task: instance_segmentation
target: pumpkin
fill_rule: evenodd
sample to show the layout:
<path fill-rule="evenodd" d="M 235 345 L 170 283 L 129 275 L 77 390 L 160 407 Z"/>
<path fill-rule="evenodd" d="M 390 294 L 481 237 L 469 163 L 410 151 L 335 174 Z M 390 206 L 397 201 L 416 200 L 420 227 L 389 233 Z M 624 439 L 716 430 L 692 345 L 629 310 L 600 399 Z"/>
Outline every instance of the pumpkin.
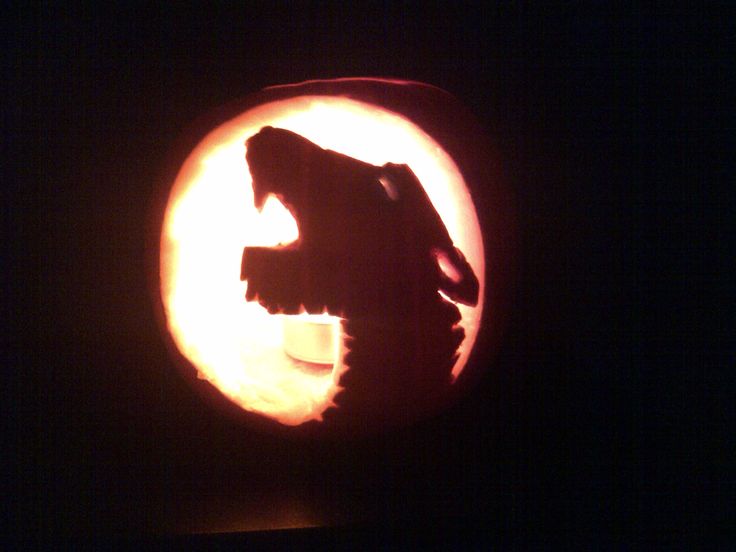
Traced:
<path fill-rule="evenodd" d="M 451 95 L 427 84 L 379 79 L 339 79 L 273 87 L 233 103 L 202 120 L 176 152 L 182 159 L 158 209 L 156 298 L 166 338 L 187 374 L 196 374 L 199 388 L 234 414 L 267 427 L 362 430 L 408 424 L 435 413 L 468 388 L 486 366 L 499 336 L 512 259 L 513 227 L 507 194 L 491 151 L 477 123 Z M 480 335 L 484 354 L 473 354 Z"/>

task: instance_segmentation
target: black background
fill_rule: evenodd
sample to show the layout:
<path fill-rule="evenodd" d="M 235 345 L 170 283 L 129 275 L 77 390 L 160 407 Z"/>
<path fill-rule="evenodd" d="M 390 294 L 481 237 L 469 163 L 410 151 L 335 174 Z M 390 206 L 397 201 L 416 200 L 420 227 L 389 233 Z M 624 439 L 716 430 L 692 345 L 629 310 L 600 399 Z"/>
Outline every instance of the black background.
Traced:
<path fill-rule="evenodd" d="M 20 189 L 21 214 L 10 222 L 31 249 L 16 249 L 12 267 L 24 277 L 20 290 L 33 298 L 32 321 L 10 345 L 9 362 L 17 363 L 19 348 L 32 354 L 15 389 L 23 397 L 9 425 L 32 430 L 14 477 L 20 496 L 15 523 L 30 521 L 30 536 L 98 536 L 258 530 L 298 526 L 359 526 L 382 535 L 397 531 L 481 538 L 525 534 L 634 539 L 706 533 L 705 526 L 729 531 L 733 441 L 726 438 L 733 420 L 731 318 L 733 299 L 725 272 L 729 258 L 719 250 L 734 199 L 715 195 L 728 176 L 723 139 L 729 127 L 715 106 L 731 79 L 725 65 L 733 45 L 724 18 L 699 10 L 529 13 L 525 10 L 447 6 L 401 6 L 378 11 L 202 6 L 196 8 L 43 6 L 33 15 L 14 13 L 4 59 L 13 73 L 35 77 L 35 91 L 21 84 L 10 116 L 30 107 L 33 132 L 18 133 L 17 143 L 36 147 L 39 157 L 20 172 L 39 185 Z M 145 266 L 147 219 L 172 144 L 196 118 L 221 105 L 269 85 L 343 76 L 386 76 L 428 82 L 452 92 L 477 116 L 498 148 L 515 201 L 520 229 L 520 265 L 513 307 L 502 346 L 476 389 L 448 412 L 408 429 L 361 440 L 299 441 L 256 432 L 204 404 L 173 367 L 154 315 Z"/>

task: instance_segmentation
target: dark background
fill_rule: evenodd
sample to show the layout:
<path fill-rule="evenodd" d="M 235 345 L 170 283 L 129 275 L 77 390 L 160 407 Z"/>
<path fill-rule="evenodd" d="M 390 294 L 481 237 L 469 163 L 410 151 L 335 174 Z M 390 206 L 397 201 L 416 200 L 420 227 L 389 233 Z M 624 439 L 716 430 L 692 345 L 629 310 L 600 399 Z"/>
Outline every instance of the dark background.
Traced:
<path fill-rule="evenodd" d="M 474 538 L 524 534 L 633 539 L 732 531 L 733 390 L 732 293 L 727 271 L 732 261 L 722 250 L 734 195 L 718 195 L 729 175 L 724 139 L 731 128 L 718 104 L 733 80 L 727 67 L 734 40 L 724 19 L 704 9 L 589 13 L 570 9 L 535 15 L 517 6 L 507 9 L 405 6 L 366 13 L 297 7 L 267 10 L 203 5 L 189 10 L 137 6 L 109 8 L 42 5 L 36 13 L 9 12 L 4 61 L 20 83 L 7 119 L 27 109 L 33 123 L 16 136 L 16 144 L 34 146 L 39 156 L 20 173 L 37 186 L 20 186 L 21 209 L 10 213 L 11 230 L 31 249 L 11 245 L 11 271 L 21 275 L 20 288 L 6 288 L 33 299 L 32 315 L 15 341 L 8 337 L 8 364 L 23 367 L 8 426 L 24 435 L 13 487 L 20 497 L 12 523 L 44 538 L 256 530 L 301 526 L 357 526 L 382 534 L 392 531 Z M 515 201 L 521 234 L 518 285 L 502 346 L 475 390 L 444 414 L 407 429 L 360 440 L 300 441 L 258 432 L 209 407 L 175 370 L 155 319 L 145 267 L 147 219 L 171 146 L 194 119 L 221 105 L 270 85 L 341 76 L 386 76 L 428 82 L 454 93 L 477 117 L 497 146 Z"/>

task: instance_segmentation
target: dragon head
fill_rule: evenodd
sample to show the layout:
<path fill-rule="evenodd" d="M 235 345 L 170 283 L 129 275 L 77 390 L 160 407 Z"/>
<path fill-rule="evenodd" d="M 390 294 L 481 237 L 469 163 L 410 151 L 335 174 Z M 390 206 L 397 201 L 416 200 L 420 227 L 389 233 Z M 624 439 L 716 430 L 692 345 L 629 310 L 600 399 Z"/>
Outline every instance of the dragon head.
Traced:
<path fill-rule="evenodd" d="M 390 163 L 375 166 L 333 151 L 323 149 L 296 133 L 283 129 L 266 126 L 246 141 L 246 159 L 252 178 L 254 206 L 261 211 L 269 194 L 277 197 L 295 218 L 299 229 L 299 243 L 287 248 L 245 248 L 240 278 L 248 280 L 251 299 L 256 292 L 264 301 L 279 305 L 298 306 L 300 301 L 306 304 L 312 299 L 319 305 L 349 306 L 353 312 L 387 308 L 396 299 L 386 299 L 390 294 L 414 298 L 419 290 L 433 297 L 439 289 L 454 301 L 475 306 L 479 297 L 479 284 L 472 268 L 454 244 L 421 183 L 408 166 Z M 294 292 L 296 285 L 305 288 Z"/>

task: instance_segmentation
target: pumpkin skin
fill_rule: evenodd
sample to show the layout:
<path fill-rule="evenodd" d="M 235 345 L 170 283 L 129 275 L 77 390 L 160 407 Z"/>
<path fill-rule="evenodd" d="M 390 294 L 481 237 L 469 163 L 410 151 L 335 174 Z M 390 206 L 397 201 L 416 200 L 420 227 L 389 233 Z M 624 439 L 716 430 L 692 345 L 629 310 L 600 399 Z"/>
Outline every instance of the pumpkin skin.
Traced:
<path fill-rule="evenodd" d="M 331 81 L 316 81 L 270 88 L 224 107 L 198 122 L 177 147 L 166 180 L 166 195 L 157 203 L 158 240 L 155 297 L 166 339 L 186 378 L 215 406 L 255 426 L 289 434 L 309 435 L 342 432 L 369 432 L 388 427 L 406 425 L 437 412 L 471 388 L 488 364 L 500 336 L 512 270 L 515 232 L 509 198 L 492 152 L 477 123 L 452 96 L 434 87 L 418 83 L 380 79 L 342 79 Z M 400 317 L 393 314 L 401 310 L 390 304 L 367 318 L 334 311 L 327 314 L 343 316 L 339 329 L 341 342 L 331 376 L 321 372 L 314 381 L 328 382 L 324 401 L 312 400 L 311 411 L 294 407 L 290 412 L 267 412 L 240 399 L 218 382 L 176 333 L 171 304 L 171 271 L 166 268 L 173 255 L 169 239 L 173 207 L 194 179 L 187 180 L 181 159 L 190 160 L 199 147 L 199 162 L 206 158 L 201 152 L 215 129 L 221 129 L 219 145 L 232 122 L 247 113 L 261 114 L 257 124 L 242 136 L 251 137 L 280 118 L 278 110 L 297 106 L 306 97 L 311 101 L 346 102 L 347 108 L 366 106 L 379 110 L 369 116 L 398 117 L 413 129 L 426 134 L 438 155 L 448 159 L 456 166 L 454 176 L 466 190 L 464 215 L 470 213 L 476 218 L 447 225 L 460 253 L 474 240 L 472 251 L 463 251 L 480 282 L 475 304 L 459 305 L 464 315 L 457 325 L 455 301 L 441 297 L 433 308 L 418 308 Z M 437 363 L 432 345 L 448 338 L 444 361 Z M 469 226 L 475 231 L 457 241 L 458 227 Z M 437 373 L 441 384 L 425 384 L 429 372 Z M 328 143 L 322 147 L 342 154 L 339 142 Z M 252 193 L 255 183 L 242 178 L 242 188 Z M 240 300 L 262 309 L 266 316 L 272 316 L 251 297 L 248 303 L 241 294 Z M 254 172 L 240 153 L 243 170 Z M 276 106 L 276 115 L 257 110 Z M 462 349 L 457 358 L 452 356 L 459 340 Z M 255 286 L 256 278 L 245 276 L 246 284 Z M 473 329 L 462 325 L 473 317 Z M 425 178 L 417 174 L 420 184 L 426 188 Z M 436 210 L 447 210 L 435 199 Z M 301 393 L 298 381 L 295 392 L 307 396 L 308 392 Z"/>

